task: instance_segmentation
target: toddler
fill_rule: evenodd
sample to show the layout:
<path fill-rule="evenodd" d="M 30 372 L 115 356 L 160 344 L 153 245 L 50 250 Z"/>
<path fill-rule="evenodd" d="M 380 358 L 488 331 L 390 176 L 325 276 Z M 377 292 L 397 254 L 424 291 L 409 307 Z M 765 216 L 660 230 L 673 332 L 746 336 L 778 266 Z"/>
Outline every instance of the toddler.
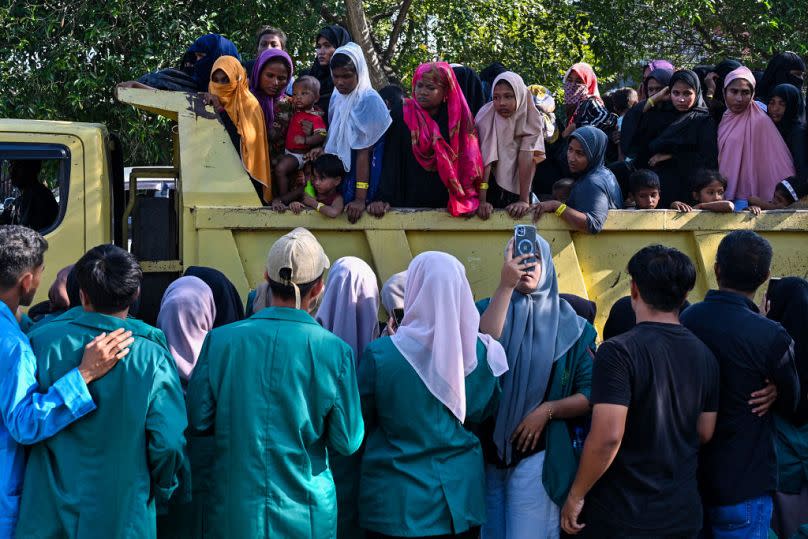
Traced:
<path fill-rule="evenodd" d="M 670 207 L 680 212 L 689 212 L 695 209 L 724 213 L 730 213 L 735 211 L 735 207 L 732 201 L 724 200 L 724 195 L 727 185 L 727 180 L 717 170 L 710 170 L 706 171 L 702 171 L 693 186 L 692 196 L 695 202 L 692 206 L 684 202 L 676 201 Z"/>
<path fill-rule="evenodd" d="M 287 203 L 300 197 L 303 189 L 303 185 L 297 185 L 290 188 L 289 178 L 296 176 L 296 172 L 303 167 L 308 152 L 323 145 L 327 134 L 326 126 L 321 113 L 315 106 L 319 99 L 320 83 L 316 78 L 309 76 L 304 76 L 294 80 L 292 100 L 295 110 L 288 127 L 285 145 L 285 154 L 278 162 L 273 172 L 277 186 L 277 192 L 272 204 L 273 209 L 283 211 Z"/>
<path fill-rule="evenodd" d="M 550 200 L 556 200 L 565 203 L 569 197 L 574 183 L 574 180 L 570 178 L 562 178 L 555 182 L 552 187 L 552 195 Z"/>
<path fill-rule="evenodd" d="M 759 214 L 761 210 L 768 210 L 785 209 L 795 204 L 808 194 L 808 183 L 793 176 L 780 181 L 776 186 L 772 200 L 767 202 L 757 197 L 750 197 L 748 210 L 755 214 Z"/>
<path fill-rule="evenodd" d="M 645 169 L 641 169 L 632 173 L 629 178 L 630 190 L 637 210 L 643 210 L 656 209 L 659 203 L 661 192 L 660 181 L 658 176 L 655 172 Z"/>
<path fill-rule="evenodd" d="M 338 189 L 344 178 L 345 172 L 342 162 L 335 154 L 321 154 L 313 163 L 314 178 L 312 183 L 315 193 L 315 197 L 307 192 L 302 193 L 302 201 L 295 201 L 290 204 L 290 208 L 295 214 L 299 214 L 304 208 L 309 207 L 329 217 L 334 218 L 338 216 L 343 212 L 344 204 L 343 198 Z"/>

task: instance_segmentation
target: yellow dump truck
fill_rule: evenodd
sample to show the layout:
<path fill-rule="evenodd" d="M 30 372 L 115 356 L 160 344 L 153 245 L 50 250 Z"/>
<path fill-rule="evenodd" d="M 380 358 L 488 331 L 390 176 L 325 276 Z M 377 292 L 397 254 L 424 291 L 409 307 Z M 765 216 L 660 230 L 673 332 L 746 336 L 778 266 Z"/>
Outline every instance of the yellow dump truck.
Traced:
<path fill-rule="evenodd" d="M 44 233 L 50 244 L 44 283 L 51 282 L 59 268 L 76 261 L 88 248 L 108 241 L 131 246 L 147 273 L 142 309 L 146 320 L 155 314 L 164 287 L 190 265 L 212 266 L 224 272 L 245 295 L 263 279 L 264 262 L 269 246 L 280 236 L 297 226 L 308 227 L 319 239 L 332 260 L 350 254 L 367 260 L 382 280 L 406 268 L 412 257 L 426 250 L 441 250 L 455 255 L 465 265 L 476 299 L 491 294 L 498 281 L 504 245 L 513 232 L 514 221 L 501 211 L 488 220 L 452 218 L 445 211 L 397 210 L 378 220 L 365 214 L 355 225 L 342 218 L 330 219 L 312 211 L 300 215 L 280 214 L 262 207 L 225 129 L 213 110 L 192 94 L 136 89 L 119 89 L 118 101 L 170 118 L 175 122 L 173 167 L 166 169 L 132 169 L 125 193 L 119 143 L 103 125 L 52 121 L 0 120 L 0 161 L 21 158 L 50 160 L 60 203 L 60 218 Z M 684 214 L 662 211 L 611 211 L 603 231 L 596 236 L 575 232 L 554 215 L 544 216 L 538 224 L 539 232 L 552 246 L 561 289 L 596 301 L 599 307 L 597 326 L 602 329 L 611 304 L 630 290 L 625 267 L 630 256 L 645 244 L 662 243 L 686 252 L 698 267 L 698 281 L 690 299 L 700 299 L 715 282 L 712 269 L 719 240 L 730 230 L 751 229 L 763 234 L 775 247 L 773 275 L 808 275 L 808 211 L 775 211 L 756 217 L 746 213 L 725 215 L 700 212 Z M 173 178 L 172 187 L 160 198 L 138 190 L 138 182 L 156 176 Z"/>

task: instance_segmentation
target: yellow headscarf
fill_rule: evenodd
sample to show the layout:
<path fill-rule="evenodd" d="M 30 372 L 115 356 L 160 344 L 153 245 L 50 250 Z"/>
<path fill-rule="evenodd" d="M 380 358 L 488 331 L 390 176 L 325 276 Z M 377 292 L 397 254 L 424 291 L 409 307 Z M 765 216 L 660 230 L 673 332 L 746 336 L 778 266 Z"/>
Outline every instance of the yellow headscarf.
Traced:
<path fill-rule="evenodd" d="M 244 166 L 253 178 L 264 186 L 263 195 L 265 203 L 272 200 L 269 147 L 263 111 L 257 100 L 249 90 L 246 73 L 240 62 L 234 56 L 220 56 L 211 69 L 211 74 L 220 69 L 228 76 L 230 82 L 225 84 L 209 81 L 209 92 L 218 97 L 233 123 L 236 127 L 241 139 L 241 156 Z"/>

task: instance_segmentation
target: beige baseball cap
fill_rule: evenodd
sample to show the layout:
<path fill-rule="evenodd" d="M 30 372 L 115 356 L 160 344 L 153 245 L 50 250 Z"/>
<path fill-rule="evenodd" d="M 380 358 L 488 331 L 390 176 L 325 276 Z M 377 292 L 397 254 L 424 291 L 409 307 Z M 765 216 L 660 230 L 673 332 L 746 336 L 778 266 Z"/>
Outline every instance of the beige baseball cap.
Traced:
<path fill-rule="evenodd" d="M 330 266 L 330 262 L 322 247 L 312 233 L 307 229 L 299 227 L 277 240 L 270 249 L 267 259 L 266 270 L 270 279 L 275 282 L 293 286 L 296 292 L 297 308 L 300 307 L 299 291 L 296 285 L 312 282 L 323 274 Z"/>

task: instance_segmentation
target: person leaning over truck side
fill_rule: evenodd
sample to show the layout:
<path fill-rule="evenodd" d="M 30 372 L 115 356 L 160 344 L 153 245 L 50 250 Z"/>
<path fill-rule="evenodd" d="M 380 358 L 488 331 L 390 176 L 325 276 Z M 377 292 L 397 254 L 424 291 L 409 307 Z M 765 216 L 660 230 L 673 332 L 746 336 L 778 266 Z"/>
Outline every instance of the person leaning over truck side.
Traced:
<path fill-rule="evenodd" d="M 508 71 L 498 76 L 494 81 L 493 101 L 482 107 L 475 120 L 479 135 L 481 151 L 485 165 L 484 183 L 490 185 L 489 189 L 480 189 L 480 204 L 477 214 L 485 220 L 490 214 L 492 207 L 505 208 L 511 217 L 519 220 L 530 211 L 532 186 L 537 164 L 545 160 L 544 135 L 544 120 L 524 82 L 518 74 Z"/>
<path fill-rule="evenodd" d="M 205 101 L 213 106 L 220 115 L 260 198 L 266 204 L 271 202 L 273 196 L 271 181 L 269 149 L 264 114 L 256 98 L 248 89 L 246 73 L 238 60 L 231 56 L 222 56 L 214 63 L 208 93 L 203 94 Z"/>
<path fill-rule="evenodd" d="M 333 537 L 336 532 L 337 512 L 335 489 L 327 456 L 332 450 L 348 456 L 359 449 L 364 433 L 351 347 L 318 324 L 309 314 L 323 290 L 322 272 L 331 265 L 318 241 L 309 231 L 300 227 L 279 239 L 269 251 L 265 274 L 272 294 L 271 307 L 259 311 L 246 320 L 212 330 L 206 338 L 187 391 L 191 433 L 214 435 L 216 443 L 211 504 L 208 520 L 211 536 L 236 539 L 288 538 L 299 539 Z"/>
<path fill-rule="evenodd" d="M 324 148 L 314 150 L 309 157 L 314 157 L 324 152 L 338 155 L 347 173 L 343 181 L 341 190 L 345 205 L 345 211 L 351 223 L 355 223 L 365 211 L 367 203 L 376 197 L 381 169 L 381 154 L 383 147 L 384 136 L 391 122 L 390 114 L 383 99 L 371 86 L 367 64 L 361 47 L 354 43 L 349 43 L 334 52 L 330 62 L 336 92 L 332 96 L 328 113 L 329 121 L 328 134 Z"/>
<path fill-rule="evenodd" d="M 15 317 L 19 307 L 30 305 L 38 287 L 44 265 L 44 253 L 47 248 L 47 241 L 33 230 L 19 226 L 0 226 L 0 445 L 3 449 L 0 453 L 0 539 L 12 539 L 16 525 L 26 460 L 24 444 L 33 444 L 52 436 L 97 407 L 88 389 L 88 384 L 104 376 L 118 361 L 129 353 L 129 346 L 132 342 L 131 333 L 121 328 L 110 332 L 101 332 L 83 348 L 83 355 L 77 368 L 68 369 L 43 392 L 37 380 L 37 361 L 28 339 L 21 330 Z"/>
<path fill-rule="evenodd" d="M 610 209 L 618 209 L 622 207 L 622 194 L 614 175 L 604 164 L 604 159 L 609 137 L 600 129 L 590 126 L 585 126 L 575 130 L 570 137 L 567 153 L 567 159 L 571 173 L 577 177 L 566 204 L 553 200 L 540 202 L 533 207 L 535 222 L 545 213 L 554 213 L 576 230 L 593 234 L 600 232 L 604 225 Z"/>
<path fill-rule="evenodd" d="M 483 181 L 483 162 L 473 117 L 451 67 L 446 62 L 432 62 L 419 65 L 413 76 L 413 98 L 405 99 L 403 105 L 392 111 L 393 124 L 386 134 L 382 180 L 376 200 L 367 209 L 372 216 L 381 217 L 392 207 L 438 208 L 446 207 L 452 216 L 466 216 L 475 213 L 479 206 L 478 189 L 486 187 Z"/>

